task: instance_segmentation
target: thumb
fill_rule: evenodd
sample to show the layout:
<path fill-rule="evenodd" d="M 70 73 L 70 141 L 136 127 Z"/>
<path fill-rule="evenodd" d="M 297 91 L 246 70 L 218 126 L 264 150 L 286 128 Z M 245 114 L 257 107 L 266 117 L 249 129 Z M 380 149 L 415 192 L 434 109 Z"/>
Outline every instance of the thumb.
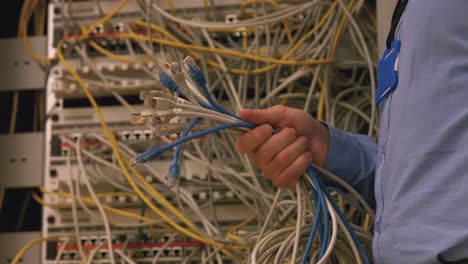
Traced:
<path fill-rule="evenodd" d="M 282 106 L 275 106 L 270 108 L 258 110 L 250 109 L 245 109 L 240 112 L 240 116 L 242 120 L 255 124 L 263 124 L 267 123 L 273 126 L 279 124 L 284 117 L 286 108 Z"/>

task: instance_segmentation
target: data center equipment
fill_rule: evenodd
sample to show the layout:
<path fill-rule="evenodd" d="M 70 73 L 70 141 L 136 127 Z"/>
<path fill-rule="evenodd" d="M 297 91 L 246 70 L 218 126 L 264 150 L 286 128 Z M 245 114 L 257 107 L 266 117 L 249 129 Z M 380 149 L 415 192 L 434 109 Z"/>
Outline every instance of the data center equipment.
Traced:
<path fill-rule="evenodd" d="M 376 7 L 373 1 L 353 0 L 276 1 L 272 0 L 92 0 L 54 0 L 49 3 L 47 21 L 47 56 L 40 56 L 28 45 L 28 36 L 23 36 L 26 48 L 47 73 L 44 177 L 41 193 L 33 194 L 34 200 L 43 206 L 42 235 L 23 247 L 11 263 L 19 263 L 24 253 L 32 247 L 41 248 L 38 263 L 302 263 L 372 263 L 371 250 L 373 213 L 365 201 L 345 183 L 320 168 L 309 168 L 308 173 L 319 177 L 304 176 L 304 181 L 293 190 L 279 190 L 235 150 L 236 136 L 253 127 L 243 123 L 236 117 L 242 108 L 264 108 L 276 105 L 294 107 L 310 112 L 313 117 L 348 131 L 367 134 L 376 139 L 379 119 L 375 102 L 376 64 L 378 56 Z M 346 188 L 353 197 L 351 203 L 341 195 L 341 188 Z M 326 188 L 322 177 L 340 188 Z M 191 138 L 181 147 L 175 143 Z M 32 9 L 35 1 L 25 1 Z M 218 129 L 220 133 L 204 133 Z"/>

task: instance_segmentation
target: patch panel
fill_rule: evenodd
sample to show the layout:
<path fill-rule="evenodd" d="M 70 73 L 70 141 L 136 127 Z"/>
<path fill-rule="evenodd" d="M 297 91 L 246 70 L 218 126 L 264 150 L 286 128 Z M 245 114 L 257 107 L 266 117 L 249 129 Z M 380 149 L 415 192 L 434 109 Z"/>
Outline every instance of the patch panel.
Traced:
<path fill-rule="evenodd" d="M 207 92 L 219 106 L 237 114 L 242 107 L 262 108 L 279 103 L 307 110 L 318 117 L 357 130 L 373 129 L 377 123 L 352 112 L 341 115 L 350 104 L 366 114 L 371 107 L 370 100 L 356 101 L 357 94 L 370 99 L 372 70 L 360 53 L 365 48 L 354 40 L 356 31 L 345 26 L 340 33 L 340 22 L 344 14 L 337 6 L 325 1 L 296 2 L 280 1 L 277 8 L 267 2 L 258 4 L 235 0 L 209 2 L 207 7 L 202 1 L 158 1 L 158 6 L 181 19 L 193 19 L 193 24 L 205 22 L 213 26 L 201 27 L 176 22 L 147 5 L 152 1 L 127 1 L 116 14 L 103 23 L 95 23 L 119 5 L 117 1 L 52 1 L 49 7 L 48 38 L 48 56 L 57 58 L 59 50 L 64 57 L 50 67 L 47 89 L 46 159 L 43 194 L 43 237 L 59 237 L 59 242 L 43 244 L 41 263 L 59 263 L 110 263 L 130 260 L 138 263 L 205 263 L 240 263 L 241 259 L 248 262 L 256 242 L 278 229 L 283 231 L 295 223 L 299 199 L 296 192 L 286 190 L 280 193 L 242 156 L 235 151 L 236 133 L 222 133 L 203 137 L 182 146 L 180 157 L 180 176 L 176 182 L 170 182 L 171 166 L 174 162 L 174 151 L 169 151 L 143 164 L 130 163 L 134 158 L 152 148 L 160 147 L 183 138 L 181 134 L 191 119 L 198 116 L 199 112 L 172 110 L 189 102 L 196 106 L 208 103 L 196 77 L 184 65 L 183 58 L 191 54 L 206 79 Z M 174 90 L 168 91 L 161 80 L 161 72 L 173 78 L 186 97 Z M 219 125 L 219 120 L 206 120 L 193 128 L 192 133 L 198 133 Z M 365 24 L 370 19 L 359 14 L 361 3 L 351 9 L 360 23 Z M 83 27 L 95 26 L 85 39 L 81 39 Z M 353 94 L 338 96 L 342 89 L 353 89 L 359 87 Z M 285 244 L 283 260 L 288 258 L 292 247 Z M 363 27 L 364 34 L 372 38 L 373 31 Z M 342 38 L 346 45 L 332 46 Z M 251 26 L 231 26 L 251 21 Z M 308 229 L 311 221 L 306 221 L 304 230 Z M 277 19 L 283 14 L 291 14 L 283 19 Z M 308 217 L 311 210 L 301 212 Z M 57 45 L 62 41 L 64 45 L 58 50 Z M 214 114 L 212 108 L 204 114 Z M 147 96 L 139 96 L 142 89 Z M 308 5 L 309 9 L 296 11 Z M 177 62 L 177 66 L 165 62 Z"/>

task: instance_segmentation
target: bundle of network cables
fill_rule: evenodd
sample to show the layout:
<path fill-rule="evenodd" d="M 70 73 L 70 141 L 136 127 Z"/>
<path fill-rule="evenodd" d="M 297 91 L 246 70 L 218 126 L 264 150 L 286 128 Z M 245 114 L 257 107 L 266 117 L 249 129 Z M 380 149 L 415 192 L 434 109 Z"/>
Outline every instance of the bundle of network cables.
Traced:
<path fill-rule="evenodd" d="M 278 190 L 271 208 L 261 230 L 248 236 L 247 240 L 255 244 L 248 261 L 252 263 L 282 263 L 288 259 L 293 263 L 300 261 L 300 263 L 327 263 L 334 260 L 338 263 L 372 263 L 366 249 L 372 238 L 363 230 L 350 224 L 338 206 L 321 177 L 311 164 L 296 186 L 297 201 L 292 203 L 297 206 L 297 217 L 295 222 L 282 227 L 276 226 L 276 230 L 272 228 L 276 225 L 270 222 L 275 208 L 283 202 L 279 200 L 281 190 Z M 156 135 L 179 134 L 178 138 L 171 143 L 153 148 L 133 158 L 130 163 L 134 166 L 156 158 L 163 153 L 175 149 L 172 161 L 167 173 L 168 184 L 175 185 L 179 178 L 180 162 L 183 144 L 189 141 L 227 130 L 236 133 L 247 131 L 257 126 L 243 121 L 240 118 L 217 103 L 210 94 L 204 75 L 191 57 L 186 57 L 181 64 L 174 62 L 167 64 L 167 70 L 159 70 L 157 74 L 159 81 L 166 90 L 142 90 L 140 96 L 148 110 L 132 115 L 132 124 L 145 124 L 151 127 Z"/>
<path fill-rule="evenodd" d="M 203 10 L 191 10 L 167 0 L 172 10 L 168 12 L 159 1 L 108 1 L 116 7 L 108 13 L 101 12 L 107 1 L 93 1 L 101 18 L 89 26 L 90 17 L 81 18 L 72 0 L 56 2 L 64 14 L 56 15 L 53 21 L 63 20 L 63 32 L 68 33 L 57 45 L 57 57 L 45 58 L 32 54 L 42 65 L 49 65 L 59 59 L 61 64 L 51 71 L 50 86 L 58 89 L 57 94 L 88 97 L 104 132 L 83 133 L 75 142 L 76 133 L 61 138 L 69 149 L 63 159 L 67 166 L 67 174 L 59 189 L 43 189 L 45 200 L 40 203 L 59 215 L 75 211 L 72 229 L 58 238 L 56 225 L 49 225 L 51 232 L 43 234 L 44 238 L 33 242 L 56 240 L 62 241 L 56 260 L 74 255 L 83 262 L 93 263 L 95 254 L 110 252 L 97 261 L 115 263 L 112 247 L 97 246 L 88 256 L 79 243 L 90 229 L 111 244 L 114 235 L 126 229 L 129 235 L 124 244 L 138 242 L 142 234 L 155 229 L 176 239 L 186 239 L 203 245 L 196 255 L 187 253 L 182 263 L 190 263 L 199 256 L 202 263 L 241 263 L 283 263 L 288 261 L 307 263 L 368 263 L 364 249 L 370 249 L 373 212 L 361 197 L 344 182 L 320 168 L 309 168 L 294 193 L 290 190 L 277 190 L 253 170 L 247 159 L 233 151 L 235 135 L 255 127 L 240 120 L 234 113 L 243 106 L 255 108 L 281 104 L 301 108 L 318 119 L 344 130 L 376 137 L 379 124 L 379 116 L 374 100 L 377 52 L 376 43 L 376 21 L 372 2 L 361 0 L 265 1 L 243 0 L 226 7 L 217 3 L 232 1 L 205 1 Z M 140 94 L 149 110 L 133 117 L 134 122 L 147 124 L 156 135 L 150 139 L 126 140 L 122 133 L 129 133 L 126 127 L 121 131 L 109 130 L 94 96 L 112 95 L 132 114 L 136 109 L 122 95 L 149 88 Z M 344 203 L 340 196 L 327 186 L 332 181 L 354 195 L 368 214 L 362 214 L 351 204 Z M 169 143 L 137 156 L 131 163 L 135 165 L 160 156 L 157 162 L 149 162 L 137 168 L 129 168 L 125 161 L 155 142 Z M 153 67 L 164 67 L 160 62 L 178 60 L 187 53 L 195 57 L 205 76 L 189 58 L 180 64 L 170 63 L 166 69 L 157 71 L 155 81 Z M 235 219 L 216 217 L 216 211 L 227 211 L 226 203 L 241 208 Z M 114 252 L 128 263 L 141 263 L 141 258 L 134 258 L 125 248 Z M 106 201 L 112 197 L 131 199 L 130 208 Z M 130 15 L 123 7 L 137 3 L 139 8 L 138 18 Z M 133 213 L 134 209 L 146 206 L 157 216 Z M 171 156 L 174 146 L 175 150 L 169 169 L 161 168 Z M 54 201 L 60 195 L 63 210 L 58 210 Z M 176 187 L 171 189 L 160 183 L 164 180 L 163 174 L 167 174 L 167 184 Z M 186 171 L 206 167 L 196 176 Z M 27 34 L 27 22 L 22 21 L 22 32 Z M 88 29 L 80 35 L 72 35 L 80 28 Z M 156 263 L 164 256 L 157 254 L 151 262 Z M 78 173 L 73 177 L 73 164 L 78 164 Z M 168 241 L 158 251 L 162 252 L 171 245 Z M 79 250 L 64 250 L 68 243 Z M 89 178 L 91 183 L 84 186 L 80 180 Z M 84 5 L 86 1 L 76 1 L 76 5 Z M 31 52 L 24 35 L 25 47 Z M 21 259 L 22 249 L 15 260 Z M 162 237 L 159 233 L 149 239 Z M 143 126 L 135 126 L 135 132 Z"/>

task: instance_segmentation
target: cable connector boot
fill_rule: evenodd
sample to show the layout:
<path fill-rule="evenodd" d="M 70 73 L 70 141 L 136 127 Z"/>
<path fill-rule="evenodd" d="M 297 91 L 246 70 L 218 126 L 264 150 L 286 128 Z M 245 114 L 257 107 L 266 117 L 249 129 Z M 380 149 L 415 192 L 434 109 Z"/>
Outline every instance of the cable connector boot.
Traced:
<path fill-rule="evenodd" d="M 187 83 L 186 83 L 184 74 L 179 64 L 175 62 L 171 62 L 173 63 L 168 64 L 169 69 L 171 73 L 173 76 L 174 80 L 185 96 L 189 97 L 191 95 L 191 91 L 188 87 Z"/>
<path fill-rule="evenodd" d="M 179 179 L 179 167 L 172 163 L 171 164 L 169 167 L 168 172 L 166 176 L 166 183 L 170 188 L 174 187 Z"/>
<path fill-rule="evenodd" d="M 180 90 L 176 82 L 166 73 L 162 70 L 160 70 L 159 73 L 159 80 L 162 84 L 162 85 L 168 89 L 173 92 L 178 92 L 176 91 Z"/>
<path fill-rule="evenodd" d="M 150 95 L 152 90 L 148 89 L 142 89 L 144 90 L 140 90 L 139 97 L 140 100 L 143 101 L 147 99 L 149 97 L 151 97 L 151 95 Z"/>
<path fill-rule="evenodd" d="M 179 97 L 173 95 L 173 94 L 161 91 L 151 91 L 151 97 L 155 97 L 162 98 L 170 100 L 176 101 Z"/>
<path fill-rule="evenodd" d="M 186 125 L 186 123 L 168 123 L 157 126 L 153 130 L 153 132 L 155 136 L 160 136 L 170 134 L 180 133 L 185 129 Z"/>
<path fill-rule="evenodd" d="M 188 56 L 183 60 L 184 66 L 185 67 L 187 71 L 190 76 L 200 88 L 204 87 L 207 83 L 205 78 L 203 74 L 200 69 L 195 62 L 192 57 Z"/>
<path fill-rule="evenodd" d="M 147 122 L 148 118 L 141 115 L 141 113 L 132 113 L 131 118 L 131 124 L 138 125 L 145 124 Z"/>
<path fill-rule="evenodd" d="M 166 110 L 173 109 L 177 107 L 176 102 L 173 101 L 165 98 L 152 97 L 150 108 L 152 108 L 157 111 L 162 110 Z"/>
<path fill-rule="evenodd" d="M 172 118 L 176 117 L 176 114 L 173 109 L 169 109 L 171 110 L 161 110 L 152 112 L 152 121 L 151 125 L 153 126 L 157 126 L 161 124 L 169 123 Z"/>

